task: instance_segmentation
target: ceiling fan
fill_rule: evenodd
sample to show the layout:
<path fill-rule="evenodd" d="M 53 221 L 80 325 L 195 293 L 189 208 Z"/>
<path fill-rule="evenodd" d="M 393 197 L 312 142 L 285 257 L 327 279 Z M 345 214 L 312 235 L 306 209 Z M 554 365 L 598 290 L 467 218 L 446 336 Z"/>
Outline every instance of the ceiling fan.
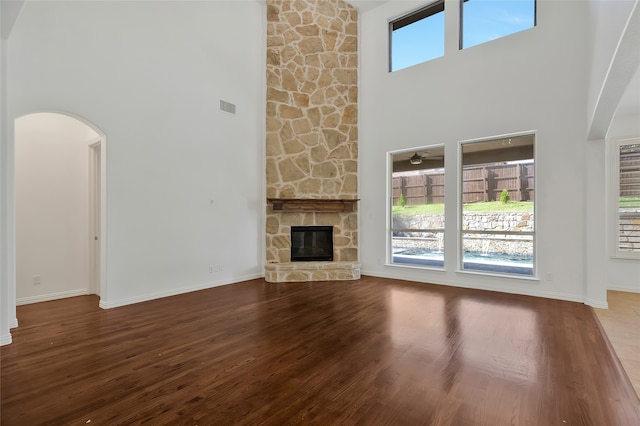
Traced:
<path fill-rule="evenodd" d="M 416 152 L 415 154 L 410 157 L 409 162 L 413 165 L 420 165 L 425 160 L 442 160 L 444 156 L 433 156 L 430 152 L 426 151 L 424 156 L 420 155 Z"/>

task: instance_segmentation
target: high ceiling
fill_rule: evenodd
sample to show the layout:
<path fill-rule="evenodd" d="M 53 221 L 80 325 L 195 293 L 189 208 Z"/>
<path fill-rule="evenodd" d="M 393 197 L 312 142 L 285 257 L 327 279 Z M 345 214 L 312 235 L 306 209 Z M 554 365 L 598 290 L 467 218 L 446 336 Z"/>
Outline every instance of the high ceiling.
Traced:
<path fill-rule="evenodd" d="M 628 85 L 624 94 L 617 107 L 616 113 L 622 115 L 640 114 L 640 68 L 635 73 L 635 75 Z M 1 0 L 0 5 L 1 11 L 0 15 L 2 19 L 0 27 L 2 31 L 0 35 L 4 38 L 8 38 L 9 34 L 18 15 L 24 3 L 24 0 Z M 366 12 L 387 2 L 389 0 L 345 0 L 350 4 L 357 8 L 361 14 Z"/>

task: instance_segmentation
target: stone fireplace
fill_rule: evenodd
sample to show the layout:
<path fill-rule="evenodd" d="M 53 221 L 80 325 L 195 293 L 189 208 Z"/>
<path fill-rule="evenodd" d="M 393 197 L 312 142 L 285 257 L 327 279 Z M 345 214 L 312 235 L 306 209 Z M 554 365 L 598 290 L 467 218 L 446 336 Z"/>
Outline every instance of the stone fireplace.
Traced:
<path fill-rule="evenodd" d="M 358 91 L 357 10 L 341 0 L 267 0 L 267 91 L 266 114 L 266 174 L 267 202 L 265 279 L 270 282 L 340 280 L 359 279 L 357 209 L 358 192 L 357 173 L 358 148 L 357 105 Z M 331 226 L 333 230 L 333 260 L 291 262 L 291 229 L 300 226 Z"/>

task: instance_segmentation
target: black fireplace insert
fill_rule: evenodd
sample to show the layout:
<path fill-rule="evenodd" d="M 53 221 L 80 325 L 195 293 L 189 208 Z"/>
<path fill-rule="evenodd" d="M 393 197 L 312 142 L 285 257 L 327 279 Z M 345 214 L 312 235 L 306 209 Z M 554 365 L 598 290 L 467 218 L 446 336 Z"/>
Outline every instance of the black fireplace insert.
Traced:
<path fill-rule="evenodd" d="M 333 226 L 291 226 L 291 261 L 333 261 Z"/>

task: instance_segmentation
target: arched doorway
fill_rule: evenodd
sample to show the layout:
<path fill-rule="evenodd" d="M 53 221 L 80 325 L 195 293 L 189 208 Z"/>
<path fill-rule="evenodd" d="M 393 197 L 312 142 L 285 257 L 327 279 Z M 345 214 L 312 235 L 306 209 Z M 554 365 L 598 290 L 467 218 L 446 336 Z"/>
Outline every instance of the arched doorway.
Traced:
<path fill-rule="evenodd" d="M 65 113 L 38 112 L 15 119 L 15 145 L 14 149 L 15 233 L 15 301 L 17 305 L 87 294 L 105 295 L 104 265 L 105 242 L 104 237 L 106 206 L 105 202 L 106 174 L 106 137 L 95 125 L 77 116 Z"/>

